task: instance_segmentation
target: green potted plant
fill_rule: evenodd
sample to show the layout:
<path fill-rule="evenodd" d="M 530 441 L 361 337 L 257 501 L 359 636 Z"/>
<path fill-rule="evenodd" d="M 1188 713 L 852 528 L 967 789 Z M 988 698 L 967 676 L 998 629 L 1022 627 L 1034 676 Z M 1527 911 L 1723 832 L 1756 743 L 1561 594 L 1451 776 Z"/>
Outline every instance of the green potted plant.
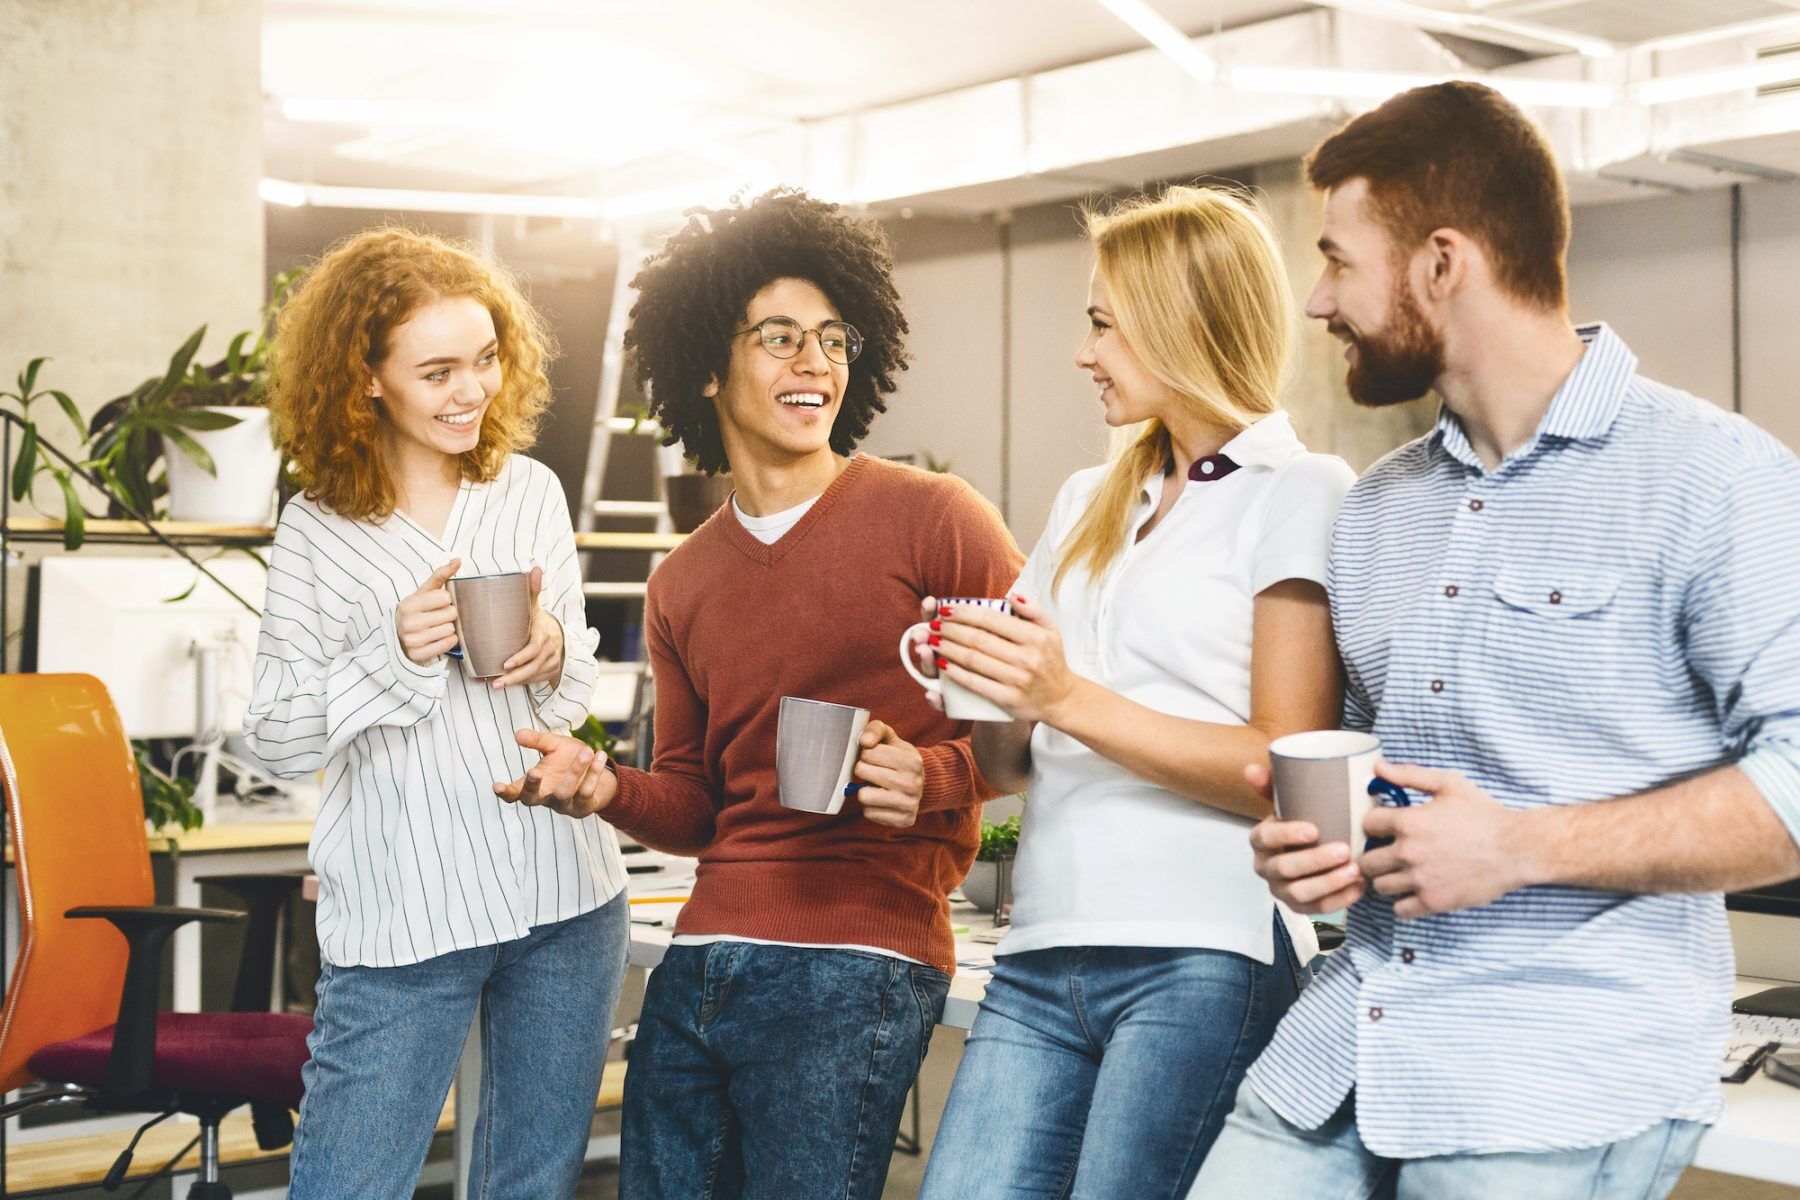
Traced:
<path fill-rule="evenodd" d="M 962 884 L 962 890 L 966 899 L 982 912 L 994 912 L 998 885 L 998 869 L 1000 861 L 1015 858 L 1022 817 L 1014 815 L 996 823 L 983 819 L 976 859 Z"/>
<path fill-rule="evenodd" d="M 204 821 L 204 813 L 194 802 L 196 784 L 194 780 L 173 775 L 157 767 L 151 759 L 151 748 L 147 742 L 133 739 L 132 746 L 139 776 L 145 819 L 152 833 L 165 832 L 170 833 L 191 831 L 200 827 Z"/>
<path fill-rule="evenodd" d="M 31 498 L 34 483 L 40 474 L 49 473 L 58 484 L 64 504 L 64 546 L 70 550 L 78 548 L 84 539 L 86 514 L 74 485 L 74 474 L 69 468 L 57 462 L 45 448 L 32 412 L 32 405 L 46 399 L 54 400 L 74 427 L 78 440 L 85 437 L 85 425 L 75 404 L 66 393 L 53 389 L 36 390 L 36 382 L 47 357 L 33 358 L 18 375 L 16 392 L 0 392 L 0 403 L 10 402 L 20 419 L 19 440 L 13 463 L 5 465 L 8 472 L 7 484 L 16 503 Z"/>
<path fill-rule="evenodd" d="M 281 458 L 274 445 L 266 405 L 270 360 L 269 336 L 275 314 L 304 272 L 296 270 L 277 275 L 260 329 L 238 332 L 221 359 L 208 365 L 193 361 L 207 329 L 203 324 L 177 349 L 164 373 L 100 408 L 90 426 L 95 466 L 115 495 L 148 512 L 155 511 L 166 490 L 169 516 L 175 520 L 252 525 L 270 522 Z"/>

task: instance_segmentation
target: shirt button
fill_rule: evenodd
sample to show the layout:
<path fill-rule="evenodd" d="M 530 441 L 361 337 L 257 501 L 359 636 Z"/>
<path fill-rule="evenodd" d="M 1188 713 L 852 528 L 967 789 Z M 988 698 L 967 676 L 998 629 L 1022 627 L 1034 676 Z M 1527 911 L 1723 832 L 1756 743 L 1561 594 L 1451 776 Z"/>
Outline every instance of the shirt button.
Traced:
<path fill-rule="evenodd" d="M 1562 593 L 1558 590 L 1554 590 L 1549 593 L 1548 600 L 1553 605 L 1558 605 L 1563 601 Z"/>
<path fill-rule="evenodd" d="M 1444 589 L 1444 594 L 1446 597 L 1453 598 L 1459 594 L 1459 589 L 1457 585 L 1447 585 Z"/>
<path fill-rule="evenodd" d="M 1435 694 L 1440 693 L 1444 690 L 1445 685 L 1443 680 L 1431 680 L 1430 687 L 1431 692 Z"/>
<path fill-rule="evenodd" d="M 1201 464 L 1202 473 L 1210 475 L 1214 472 L 1215 464 L 1210 461 L 1203 461 Z"/>
<path fill-rule="evenodd" d="M 1410 948 L 1403 948 L 1401 956 L 1402 962 L 1406 964 L 1410 964 L 1414 962 L 1416 956 L 1414 950 Z"/>
<path fill-rule="evenodd" d="M 1369 1019 L 1372 1021 L 1378 1021 L 1382 1019 L 1383 1015 L 1382 1007 L 1376 1006 L 1369 1009 Z"/>
<path fill-rule="evenodd" d="M 1470 511 L 1477 512 L 1481 511 L 1485 505 L 1481 499 L 1471 499 L 1468 503 L 1468 507 Z"/>

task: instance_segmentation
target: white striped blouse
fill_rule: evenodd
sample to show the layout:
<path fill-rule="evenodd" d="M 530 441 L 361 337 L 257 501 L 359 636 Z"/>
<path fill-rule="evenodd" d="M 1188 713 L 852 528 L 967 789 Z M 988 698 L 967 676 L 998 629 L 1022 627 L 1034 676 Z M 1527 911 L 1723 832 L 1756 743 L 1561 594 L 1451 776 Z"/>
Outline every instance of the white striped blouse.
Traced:
<path fill-rule="evenodd" d="M 1511 809 L 1587 803 L 1649 790 L 1734 761 L 1800 839 L 1800 462 L 1774 439 L 1741 418 L 1636 375 L 1636 357 L 1605 325 L 1579 329 L 1588 349 L 1553 400 L 1536 436 L 1488 472 L 1447 410 L 1432 433 L 1373 465 L 1347 496 L 1334 533 L 1329 588 L 1347 678 L 1347 725 L 1375 730 L 1389 759 L 1462 772 Z M 1570 1149 L 1621 1141 L 1665 1119 L 1715 1120 L 1733 977 L 1733 953 L 1719 894 L 1632 895 L 1564 885 L 1517 890 L 1484 907 L 1408 921 L 1373 891 L 1349 911 L 1348 939 L 1289 1013 L 1249 1077 L 1259 1096 L 1293 1123 L 1315 1129 L 1354 1087 L 1358 1134 L 1384 1157 Z"/>
<path fill-rule="evenodd" d="M 380 523 L 348 520 L 301 496 L 286 504 L 277 529 L 245 732 L 252 754 L 271 772 L 291 779 L 324 770 L 324 786 L 308 857 L 320 883 L 318 931 L 323 959 L 337 966 L 393 966 L 522 937 L 533 927 L 572 918 L 609 901 L 623 889 L 626 877 L 613 831 L 603 821 L 573 821 L 548 810 L 508 805 L 492 793 L 493 782 L 519 777 L 531 764 L 512 736 L 517 727 L 564 731 L 583 720 L 599 673 L 593 656 L 599 637 L 586 624 L 578 557 L 563 491 L 553 472 L 531 459 L 513 455 L 494 482 L 463 483 L 440 539 L 399 513 Z M 495 690 L 446 656 L 423 668 L 404 657 L 393 622 L 397 605 L 453 556 L 462 558 L 459 575 L 545 569 L 541 604 L 562 622 L 565 670 L 556 685 Z"/>

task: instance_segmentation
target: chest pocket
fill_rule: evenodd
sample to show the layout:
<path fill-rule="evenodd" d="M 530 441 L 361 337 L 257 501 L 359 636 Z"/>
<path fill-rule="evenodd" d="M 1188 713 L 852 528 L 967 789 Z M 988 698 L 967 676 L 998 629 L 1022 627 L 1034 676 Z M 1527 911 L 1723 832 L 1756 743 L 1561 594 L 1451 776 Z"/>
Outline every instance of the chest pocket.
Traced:
<path fill-rule="evenodd" d="M 1619 588 L 1619 575 L 1595 571 L 1591 568 L 1559 567 L 1553 564 L 1531 564 L 1508 567 L 1501 572 L 1494 584 L 1496 596 L 1507 608 L 1554 620 L 1574 620 L 1593 617 L 1611 603 Z"/>
<path fill-rule="evenodd" d="M 1494 681 L 1510 689 L 1529 689 L 1535 707 L 1577 721 L 1590 721 L 1618 685 L 1622 669 L 1619 597 L 1622 576 L 1616 571 L 1590 565 L 1536 562 L 1506 566 L 1495 580 L 1494 589 L 1498 604 L 1486 650 L 1497 662 L 1502 677 Z"/>

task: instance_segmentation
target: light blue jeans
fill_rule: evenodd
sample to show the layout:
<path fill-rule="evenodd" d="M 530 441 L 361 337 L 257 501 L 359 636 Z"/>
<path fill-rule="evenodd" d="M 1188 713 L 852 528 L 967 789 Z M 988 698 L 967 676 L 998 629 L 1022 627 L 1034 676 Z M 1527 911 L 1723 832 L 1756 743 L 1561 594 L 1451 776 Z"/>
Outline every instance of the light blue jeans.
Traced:
<path fill-rule="evenodd" d="M 1670 1192 L 1694 1156 L 1705 1127 L 1691 1121 L 1667 1120 L 1634 1137 L 1594 1148 L 1536 1153 L 1455 1154 L 1414 1159 L 1393 1159 L 1377 1156 L 1361 1143 L 1354 1120 L 1354 1092 L 1318 1130 L 1303 1130 L 1274 1113 L 1246 1082 L 1239 1090 L 1237 1102 L 1188 1200 L 1489 1200 L 1660 1200 Z"/>
<path fill-rule="evenodd" d="M 289 1200 L 406 1200 L 412 1196 L 477 1006 L 481 1001 L 482 1091 L 468 1195 L 484 1200 L 552 1200 L 571 1196 L 578 1182 L 625 965 L 628 931 L 627 897 L 622 894 L 589 913 L 534 929 L 518 940 L 446 954 L 404 967 L 323 967 L 291 1165 Z"/>
<path fill-rule="evenodd" d="M 1042 950 L 1001 956 L 963 1053 L 921 1191 L 921 1200 L 1063 1200 L 1180 1200 L 1224 1121 L 1239 1083 L 1307 978 L 1278 919 L 1274 963 L 1268 966 L 1231 952 L 1185 948 L 1087 947 Z"/>

